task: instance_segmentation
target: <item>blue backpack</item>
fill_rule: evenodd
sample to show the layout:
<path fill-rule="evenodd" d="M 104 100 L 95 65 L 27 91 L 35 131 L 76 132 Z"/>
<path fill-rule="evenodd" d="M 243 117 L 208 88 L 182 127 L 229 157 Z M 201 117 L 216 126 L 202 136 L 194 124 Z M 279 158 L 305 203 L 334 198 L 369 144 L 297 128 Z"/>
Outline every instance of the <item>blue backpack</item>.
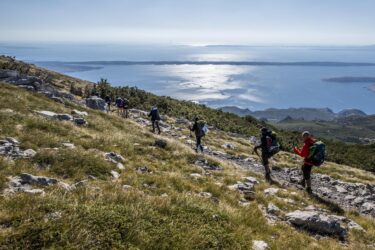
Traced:
<path fill-rule="evenodd" d="M 326 151 L 325 150 L 325 145 L 322 141 L 318 141 L 311 145 L 309 149 L 309 153 L 308 160 L 312 162 L 314 165 L 315 166 L 321 166 L 325 160 Z"/>

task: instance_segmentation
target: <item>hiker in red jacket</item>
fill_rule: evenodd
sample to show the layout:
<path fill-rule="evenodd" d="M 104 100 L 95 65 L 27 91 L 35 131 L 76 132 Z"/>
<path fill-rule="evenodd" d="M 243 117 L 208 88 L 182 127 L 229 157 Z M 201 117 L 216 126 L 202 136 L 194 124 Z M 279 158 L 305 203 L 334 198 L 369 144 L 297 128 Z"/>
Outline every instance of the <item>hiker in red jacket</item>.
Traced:
<path fill-rule="evenodd" d="M 309 150 L 310 148 L 316 141 L 311 135 L 308 131 L 303 131 L 302 135 L 304 142 L 302 149 L 298 149 L 297 147 L 294 147 L 294 152 L 300 156 L 304 158 L 304 163 L 302 167 L 303 177 L 303 178 L 300 183 L 304 188 L 305 186 L 308 193 L 312 193 L 311 184 L 311 171 L 314 164 L 308 159 L 309 154 Z"/>

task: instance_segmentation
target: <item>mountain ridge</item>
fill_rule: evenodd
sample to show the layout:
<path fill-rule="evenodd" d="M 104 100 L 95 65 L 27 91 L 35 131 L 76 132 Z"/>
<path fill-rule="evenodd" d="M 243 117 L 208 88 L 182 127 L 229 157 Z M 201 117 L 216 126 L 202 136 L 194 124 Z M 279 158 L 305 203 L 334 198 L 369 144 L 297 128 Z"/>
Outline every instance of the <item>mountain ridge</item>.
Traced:
<path fill-rule="evenodd" d="M 362 116 L 366 116 L 366 113 L 358 109 L 344 109 L 336 113 L 328 108 L 309 108 L 305 107 L 301 108 L 289 108 L 285 109 L 271 108 L 259 111 L 252 111 L 248 109 L 244 109 L 234 106 L 225 106 L 218 109 L 228 112 L 236 114 L 240 116 L 244 116 L 248 115 L 256 117 L 258 119 L 266 119 L 270 121 L 277 122 L 289 116 L 293 119 L 302 119 L 310 121 L 319 120 L 324 120 L 326 121 L 333 120 L 340 117 L 347 117 L 353 115 Z"/>

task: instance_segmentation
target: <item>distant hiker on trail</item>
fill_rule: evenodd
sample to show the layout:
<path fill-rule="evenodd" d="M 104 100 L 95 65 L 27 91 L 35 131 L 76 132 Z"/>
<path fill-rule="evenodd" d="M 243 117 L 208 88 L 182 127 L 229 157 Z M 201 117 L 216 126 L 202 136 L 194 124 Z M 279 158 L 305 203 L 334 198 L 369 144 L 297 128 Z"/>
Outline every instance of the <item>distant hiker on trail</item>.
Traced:
<path fill-rule="evenodd" d="M 303 131 L 302 135 L 304 142 L 302 149 L 299 149 L 296 147 L 293 148 L 295 153 L 304 158 L 304 163 L 302 167 L 303 177 L 299 184 L 306 188 L 307 193 L 312 193 L 311 184 L 311 172 L 313 166 L 320 166 L 324 162 L 325 154 L 325 147 L 324 143 L 315 139 L 311 135 L 308 131 Z"/>
<path fill-rule="evenodd" d="M 208 128 L 206 124 L 203 120 L 199 120 L 199 118 L 195 118 L 193 126 L 190 129 L 190 131 L 195 132 L 196 140 L 196 152 L 198 153 L 200 149 L 203 154 L 202 138 L 208 133 Z"/>
<path fill-rule="evenodd" d="M 118 111 L 118 115 L 121 116 L 122 116 L 123 110 L 123 99 L 121 97 L 117 97 L 116 102 L 115 101 Z"/>
<path fill-rule="evenodd" d="M 124 114 L 125 118 L 128 118 L 128 115 L 129 103 L 128 99 L 124 98 L 123 99 L 123 116 Z"/>
<path fill-rule="evenodd" d="M 262 163 L 265 168 L 265 177 L 268 182 L 272 182 L 271 174 L 271 170 L 269 166 L 269 159 L 274 155 L 280 151 L 280 145 L 277 140 L 276 135 L 277 134 L 273 132 L 268 129 L 268 128 L 265 127 L 261 129 L 261 140 L 260 144 L 254 147 L 254 151 L 259 157 L 258 151 L 259 147 L 262 151 L 261 158 L 262 159 Z"/>
<path fill-rule="evenodd" d="M 161 120 L 160 117 L 158 109 L 156 106 L 153 106 L 148 116 L 151 117 L 153 132 L 154 134 L 155 132 L 155 125 L 158 130 L 158 134 L 160 134 L 161 133 L 159 125 L 159 121 Z"/>
<path fill-rule="evenodd" d="M 111 111 L 111 103 L 112 101 L 110 96 L 108 95 L 105 96 L 105 101 L 107 105 L 107 113 Z"/>

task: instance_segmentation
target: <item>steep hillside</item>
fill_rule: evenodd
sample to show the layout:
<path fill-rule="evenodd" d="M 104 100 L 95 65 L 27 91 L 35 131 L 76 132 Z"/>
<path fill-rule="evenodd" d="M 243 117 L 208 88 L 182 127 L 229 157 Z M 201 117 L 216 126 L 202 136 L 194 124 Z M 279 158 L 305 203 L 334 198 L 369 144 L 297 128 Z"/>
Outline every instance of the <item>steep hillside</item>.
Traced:
<path fill-rule="evenodd" d="M 19 77 L 25 80 L 27 84 L 27 76 L 38 77 L 42 85 L 44 83 L 61 90 L 73 91 L 75 94 L 84 93 L 86 86 L 90 86 L 93 84 L 87 81 L 75 78 L 49 70 L 40 68 L 32 64 L 25 63 L 8 56 L 0 56 L 0 69 L 15 70 L 19 73 L 13 77 Z"/>
<path fill-rule="evenodd" d="M 271 249 L 374 249 L 375 225 L 369 199 L 375 194 L 363 194 L 363 205 L 355 212 L 345 211 L 331 203 L 319 198 L 322 190 L 318 189 L 318 178 L 313 182 L 318 196 L 309 196 L 291 184 L 269 185 L 263 179 L 255 155 L 249 154 L 253 146 L 246 137 L 232 135 L 213 128 L 205 140 L 207 155 L 198 155 L 191 149 L 186 121 L 165 116 L 161 137 L 150 133 L 147 121 L 139 110 L 132 110 L 131 119 L 124 119 L 115 115 L 89 109 L 69 101 L 59 103 L 43 95 L 2 83 L 0 87 L 0 153 L 0 183 L 2 195 L 0 199 L 0 249 L 71 249 L 75 248 L 104 249 L 132 248 L 137 249 L 249 249 L 266 243 Z M 363 171 L 328 163 L 318 172 L 331 174 L 315 177 L 335 181 L 348 193 L 372 190 L 375 178 Z M 287 153 L 280 153 L 272 163 L 276 179 L 282 180 L 280 168 L 293 169 L 301 163 Z M 317 216 L 314 223 L 301 222 L 300 216 Z M 81 117 L 88 123 L 81 125 L 68 117 L 71 112 L 76 118 Z M 364 182 L 360 189 L 353 189 L 353 183 Z"/>

